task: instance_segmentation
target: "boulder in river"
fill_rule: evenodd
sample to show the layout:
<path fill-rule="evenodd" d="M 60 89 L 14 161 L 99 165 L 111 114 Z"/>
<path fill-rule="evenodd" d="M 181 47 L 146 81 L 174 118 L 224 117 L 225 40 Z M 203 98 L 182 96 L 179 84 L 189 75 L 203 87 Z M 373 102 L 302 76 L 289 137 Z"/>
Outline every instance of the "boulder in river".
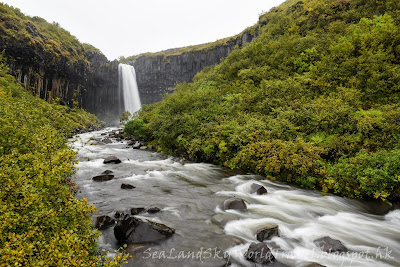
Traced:
<path fill-rule="evenodd" d="M 137 215 L 141 213 L 146 209 L 142 207 L 138 207 L 140 208 L 131 208 L 130 213 L 131 211 L 131 215 Z"/>
<path fill-rule="evenodd" d="M 104 170 L 106 171 L 102 172 L 102 174 L 106 174 L 107 175 L 112 174 L 114 173 L 110 170 Z"/>
<path fill-rule="evenodd" d="M 110 174 L 102 174 L 97 176 L 96 176 L 92 178 L 95 181 L 108 181 L 113 179 L 114 177 L 114 175 Z"/>
<path fill-rule="evenodd" d="M 266 265 L 275 261 L 275 257 L 273 256 L 271 251 L 268 246 L 264 243 L 263 242 L 259 243 L 252 242 L 247 251 L 244 255 L 245 259 L 249 261 L 253 262 L 257 264 Z"/>
<path fill-rule="evenodd" d="M 141 143 L 137 141 L 132 145 L 133 150 L 134 149 L 139 149 L 141 147 Z"/>
<path fill-rule="evenodd" d="M 251 194 L 256 193 L 258 195 L 268 194 L 267 193 L 267 189 L 263 186 L 259 184 L 255 183 L 253 183 L 250 188 L 250 192 Z"/>
<path fill-rule="evenodd" d="M 147 146 L 142 146 L 138 149 L 142 150 L 146 150 L 147 148 Z"/>
<path fill-rule="evenodd" d="M 110 217 L 106 215 L 102 215 L 104 216 L 98 216 L 96 219 L 95 228 L 100 229 L 98 230 L 103 230 L 115 225 L 115 220 Z"/>
<path fill-rule="evenodd" d="M 274 227 L 264 228 L 257 231 L 256 237 L 258 241 L 262 242 L 266 240 L 270 240 L 272 237 L 277 236 L 279 237 L 279 230 L 278 226 L 276 226 Z"/>
<path fill-rule="evenodd" d="M 114 163 L 117 164 L 121 163 L 121 160 L 119 159 L 115 156 L 110 156 L 106 158 L 103 163 L 106 164 Z"/>
<path fill-rule="evenodd" d="M 132 189 L 137 188 L 135 186 L 128 184 L 122 183 L 121 185 L 121 189 Z"/>
<path fill-rule="evenodd" d="M 319 247 L 322 251 L 330 253 L 341 252 L 347 252 L 348 250 L 339 240 L 333 239 L 328 236 L 327 236 L 314 240 L 314 244 Z"/>
<path fill-rule="evenodd" d="M 230 209 L 239 210 L 246 210 L 247 208 L 247 206 L 244 200 L 236 198 L 232 198 L 227 200 L 224 202 L 224 209 L 226 210 Z"/>
<path fill-rule="evenodd" d="M 147 212 L 151 214 L 160 212 L 162 210 L 160 208 L 156 207 L 151 207 L 147 209 Z"/>
<path fill-rule="evenodd" d="M 149 243 L 158 242 L 166 239 L 172 236 L 175 232 L 175 230 L 165 225 L 149 221 L 142 220 L 129 215 L 125 215 L 123 219 L 120 220 L 114 228 L 114 236 L 118 241 L 123 242 L 130 244 L 141 243 Z"/>

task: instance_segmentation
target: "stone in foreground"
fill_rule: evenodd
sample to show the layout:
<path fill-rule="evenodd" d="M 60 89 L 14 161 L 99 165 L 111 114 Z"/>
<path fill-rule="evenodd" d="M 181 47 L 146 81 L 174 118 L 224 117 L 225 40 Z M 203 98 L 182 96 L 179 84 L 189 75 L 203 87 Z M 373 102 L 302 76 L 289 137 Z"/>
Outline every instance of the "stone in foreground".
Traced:
<path fill-rule="evenodd" d="M 115 220 L 110 217 L 106 215 L 102 215 L 104 216 L 98 216 L 96 219 L 95 228 L 100 229 L 98 230 L 103 230 L 115 225 Z"/>
<path fill-rule="evenodd" d="M 128 184 L 122 183 L 121 185 L 121 189 L 132 189 L 137 188 L 135 186 Z"/>
<path fill-rule="evenodd" d="M 254 243 L 254 242 L 249 246 L 248 250 L 244 255 L 245 259 L 249 261 L 253 262 L 257 264 L 265 265 L 271 263 L 275 261 L 275 257 L 273 256 L 271 251 L 268 246 L 264 243 L 263 242 L 259 243 Z"/>
<path fill-rule="evenodd" d="M 226 210 L 230 209 L 239 210 L 246 210 L 247 208 L 247 206 L 244 200 L 236 198 L 232 198 L 227 200 L 224 202 L 224 209 Z"/>
<path fill-rule="evenodd" d="M 96 176 L 92 178 L 95 181 L 101 182 L 102 181 L 108 181 L 113 179 L 114 177 L 114 175 L 108 174 L 102 174 L 97 176 Z"/>
<path fill-rule="evenodd" d="M 121 160 L 119 159 L 115 156 L 110 156 L 106 158 L 103 163 L 105 164 L 109 164 L 113 163 L 117 164 L 121 163 Z"/>
<path fill-rule="evenodd" d="M 126 216 L 118 222 L 114 229 L 114 235 L 118 241 L 130 244 L 141 243 L 152 243 L 162 241 L 172 236 L 175 232 L 175 230 L 165 225 L 149 221 L 145 221 L 128 215 L 124 215 Z"/>
<path fill-rule="evenodd" d="M 279 237 L 279 230 L 278 226 L 273 227 L 267 228 L 266 228 L 258 230 L 257 233 L 256 237 L 258 241 L 262 242 L 266 240 L 270 240 L 272 237 L 277 236 Z"/>
<path fill-rule="evenodd" d="M 348 250 L 341 242 L 341 241 L 333 239 L 328 236 L 327 236 L 314 240 L 314 244 L 319 247 L 322 251 L 330 253 L 341 252 L 347 252 Z"/>
<path fill-rule="evenodd" d="M 250 188 L 250 193 L 252 194 L 257 193 L 255 194 L 260 195 L 267 194 L 267 189 L 263 186 L 259 184 L 255 183 L 253 183 Z"/>

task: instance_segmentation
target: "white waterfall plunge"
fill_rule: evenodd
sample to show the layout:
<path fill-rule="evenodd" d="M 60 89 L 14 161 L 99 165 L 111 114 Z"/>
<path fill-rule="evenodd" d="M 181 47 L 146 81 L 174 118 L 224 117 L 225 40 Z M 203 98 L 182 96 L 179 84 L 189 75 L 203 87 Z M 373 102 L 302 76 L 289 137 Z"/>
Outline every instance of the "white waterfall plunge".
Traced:
<path fill-rule="evenodd" d="M 141 107 L 141 103 L 137 84 L 136 79 L 136 75 L 134 67 L 130 65 L 124 64 L 120 64 L 118 69 L 119 73 L 119 90 L 122 90 L 124 103 L 125 111 L 129 111 L 132 114 L 136 113 Z"/>

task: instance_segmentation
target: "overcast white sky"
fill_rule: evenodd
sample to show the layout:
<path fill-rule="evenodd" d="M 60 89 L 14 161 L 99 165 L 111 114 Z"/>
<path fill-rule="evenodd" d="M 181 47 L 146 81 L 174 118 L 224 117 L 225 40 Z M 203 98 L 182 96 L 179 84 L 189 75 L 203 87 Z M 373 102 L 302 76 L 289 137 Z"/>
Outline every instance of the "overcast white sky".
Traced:
<path fill-rule="evenodd" d="M 129 56 L 147 52 L 155 52 L 172 48 L 211 42 L 240 33 L 244 29 L 255 24 L 260 13 L 280 4 L 285 0 L 204 0 L 200 1 L 178 0 L 48 0 L 0 0 L 2 2 L 18 8 L 24 13 L 31 16 L 40 16 L 51 22 L 56 21 L 64 28 L 69 31 L 82 42 L 89 43 L 100 49 L 110 60 L 123 56 Z"/>

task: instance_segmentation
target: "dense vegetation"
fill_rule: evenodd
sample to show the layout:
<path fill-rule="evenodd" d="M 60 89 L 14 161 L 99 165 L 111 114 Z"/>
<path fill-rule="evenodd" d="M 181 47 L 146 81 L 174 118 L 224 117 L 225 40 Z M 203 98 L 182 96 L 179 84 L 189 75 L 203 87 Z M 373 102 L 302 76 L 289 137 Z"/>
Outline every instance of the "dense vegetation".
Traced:
<path fill-rule="evenodd" d="M 396 0 L 290 0 L 260 17 L 266 23 L 257 39 L 243 48 L 234 50 L 220 65 L 207 68 L 196 76 L 193 83 L 177 85 L 175 92 L 166 96 L 162 102 L 146 107 L 141 114 L 148 137 L 169 153 L 176 153 L 194 159 L 212 162 L 233 168 L 240 168 L 264 175 L 268 178 L 297 183 L 302 186 L 349 197 L 376 198 L 393 201 L 400 197 L 400 2 Z"/>
<path fill-rule="evenodd" d="M 73 129 L 86 127 L 97 123 L 97 118 L 77 108 L 69 108 L 56 104 L 49 104 L 37 97 L 33 96 L 15 81 L 14 77 L 7 74 L 8 69 L 1 56 L 0 61 L 0 219 L 0 266 L 120 266 L 120 258 L 113 262 L 99 256 L 96 240 L 99 235 L 97 230 L 92 229 L 90 213 L 95 211 L 94 206 L 89 205 L 85 199 L 79 200 L 73 196 L 76 187 L 70 177 L 74 171 L 75 153 L 68 147 L 66 136 L 70 135 Z"/>

